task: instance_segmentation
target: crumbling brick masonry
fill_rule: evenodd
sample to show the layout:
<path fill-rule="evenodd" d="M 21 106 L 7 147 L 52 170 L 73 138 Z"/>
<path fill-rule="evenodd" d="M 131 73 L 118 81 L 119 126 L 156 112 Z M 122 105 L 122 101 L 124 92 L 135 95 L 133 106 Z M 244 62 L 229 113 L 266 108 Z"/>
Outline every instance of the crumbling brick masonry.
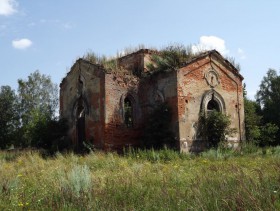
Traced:
<path fill-rule="evenodd" d="M 118 59 L 118 64 L 123 71 L 119 72 L 108 71 L 101 65 L 94 64 L 82 59 L 78 59 L 60 85 L 60 116 L 69 120 L 70 128 L 69 135 L 74 145 L 78 149 L 82 147 L 82 142 L 86 140 L 91 143 L 97 148 L 108 150 L 112 149 L 119 150 L 127 146 L 136 146 L 140 144 L 141 136 L 149 115 L 159 102 L 167 102 L 172 110 L 172 117 L 171 128 L 177 141 L 178 148 L 183 152 L 194 151 L 200 151 L 207 147 L 207 140 L 203 140 L 197 134 L 197 124 L 200 113 L 209 111 L 214 108 L 230 116 L 232 127 L 237 129 L 237 133 L 228 138 L 228 143 L 234 147 L 245 137 L 244 124 L 244 111 L 242 82 L 243 78 L 230 62 L 225 59 L 215 50 L 202 53 L 176 70 L 159 73 L 149 77 L 143 77 L 144 73 L 148 72 L 147 66 L 151 61 L 151 55 L 156 52 L 147 49 L 143 49 Z"/>

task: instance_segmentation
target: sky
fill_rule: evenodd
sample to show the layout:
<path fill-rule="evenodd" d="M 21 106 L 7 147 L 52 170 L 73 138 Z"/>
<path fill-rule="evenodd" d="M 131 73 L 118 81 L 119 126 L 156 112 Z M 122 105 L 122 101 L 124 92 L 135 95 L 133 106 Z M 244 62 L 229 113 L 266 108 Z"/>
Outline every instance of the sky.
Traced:
<path fill-rule="evenodd" d="M 249 98 L 253 99 L 262 79 L 270 67 L 279 72 L 280 62 L 280 0 L 210 0 L 118 0 L 32 0 L 0 0 L 0 86 L 8 85 L 17 90 L 17 80 L 22 79 L 26 80 L 29 75 L 38 69 L 41 73 L 51 76 L 52 81 L 59 85 L 62 79 L 76 60 L 87 52 L 92 51 L 100 55 L 115 56 L 117 52 L 121 52 L 126 48 L 144 45 L 148 48 L 151 47 L 160 48 L 177 43 L 192 47 L 194 50 L 198 48 L 218 50 L 222 55 L 234 58 L 240 65 Z"/>

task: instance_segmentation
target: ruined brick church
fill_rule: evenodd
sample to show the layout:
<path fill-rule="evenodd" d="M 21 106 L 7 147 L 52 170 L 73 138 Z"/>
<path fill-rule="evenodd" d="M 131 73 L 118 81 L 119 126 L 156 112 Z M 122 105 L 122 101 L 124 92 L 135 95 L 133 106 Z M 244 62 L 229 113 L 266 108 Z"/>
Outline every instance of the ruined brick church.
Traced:
<path fill-rule="evenodd" d="M 85 140 L 91 143 L 97 148 L 107 150 L 118 150 L 128 146 L 139 146 L 144 126 L 146 126 L 149 115 L 159 103 L 166 102 L 172 110 L 172 119 L 170 123 L 178 148 L 181 152 L 200 151 L 207 147 L 207 140 L 203 140 L 198 134 L 197 122 L 201 113 L 210 112 L 215 109 L 225 114 L 230 115 L 231 125 L 237 132 L 228 137 L 228 144 L 234 147 L 238 146 L 239 142 L 245 138 L 243 93 L 242 82 L 243 78 L 234 66 L 219 53 L 215 50 L 208 51 L 197 55 L 177 68 L 169 71 L 159 72 L 155 74 L 149 73 L 148 64 L 152 62 L 152 56 L 157 52 L 147 49 L 143 49 L 117 59 L 118 65 L 122 71 L 110 71 L 102 65 L 95 64 L 83 59 L 79 59 L 75 62 L 70 71 L 60 84 L 60 115 L 68 120 L 70 127 L 69 135 L 74 146 L 79 148 Z"/>

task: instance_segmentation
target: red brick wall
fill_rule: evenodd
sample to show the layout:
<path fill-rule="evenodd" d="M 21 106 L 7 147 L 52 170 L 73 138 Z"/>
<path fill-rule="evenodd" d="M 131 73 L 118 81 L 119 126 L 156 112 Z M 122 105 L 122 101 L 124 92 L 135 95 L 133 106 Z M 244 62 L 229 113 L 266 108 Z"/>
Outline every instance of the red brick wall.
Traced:
<path fill-rule="evenodd" d="M 187 144 L 187 148 L 181 151 L 187 151 L 192 147 L 192 143 L 197 140 L 197 123 L 201 110 L 201 106 L 205 93 L 213 89 L 222 97 L 225 105 L 225 113 L 231 116 L 232 126 L 239 130 L 236 136 L 231 137 L 233 142 L 237 142 L 244 137 L 244 111 L 243 100 L 242 77 L 237 73 L 218 56 L 213 56 L 209 55 L 192 62 L 176 71 L 155 74 L 152 76 L 140 78 L 132 73 L 134 68 L 139 64 L 144 72 L 146 62 L 150 62 L 150 53 L 138 51 L 138 53 L 126 56 L 119 61 L 121 66 L 128 69 L 128 70 L 113 73 L 109 74 L 104 72 L 100 66 L 92 64 L 83 60 L 79 60 L 75 63 L 65 79 L 61 82 L 60 99 L 60 110 L 61 116 L 69 120 L 71 128 L 69 132 L 74 143 L 76 142 L 76 121 L 73 113 L 73 109 L 77 100 L 82 94 L 88 106 L 88 112 L 85 119 L 86 129 L 86 139 L 91 141 L 96 147 L 108 150 L 115 149 L 120 150 L 130 145 L 135 146 L 140 145 L 143 128 L 147 125 L 147 120 L 150 114 L 156 106 L 159 100 L 167 101 L 172 110 L 172 117 L 171 126 L 180 147 Z M 132 128 L 127 128 L 124 122 L 124 112 L 123 103 L 126 96 L 130 96 L 133 102 L 133 114 L 134 124 Z M 218 75 L 219 83 L 214 87 L 210 87 L 209 82 L 206 81 L 205 75 L 210 69 L 214 69 Z M 82 90 L 79 90 L 79 78 L 82 74 L 84 83 Z"/>
<path fill-rule="evenodd" d="M 187 141 L 188 150 L 191 149 L 193 142 L 200 138 L 197 135 L 197 126 L 198 120 L 202 107 L 202 102 L 206 93 L 213 90 L 221 96 L 222 96 L 225 106 L 224 114 L 230 115 L 232 124 L 231 127 L 238 129 L 238 133 L 229 138 L 235 143 L 244 138 L 243 137 L 244 131 L 244 110 L 243 103 L 242 82 L 242 78 L 229 67 L 224 65 L 222 61 L 214 57 L 207 56 L 182 68 L 178 72 L 178 113 L 180 137 L 181 146 Z M 213 69 L 218 74 L 219 84 L 212 88 L 208 83 L 205 77 L 207 72 Z M 198 148 L 193 150 L 202 150 Z M 202 143 L 200 147 L 204 147 Z"/>

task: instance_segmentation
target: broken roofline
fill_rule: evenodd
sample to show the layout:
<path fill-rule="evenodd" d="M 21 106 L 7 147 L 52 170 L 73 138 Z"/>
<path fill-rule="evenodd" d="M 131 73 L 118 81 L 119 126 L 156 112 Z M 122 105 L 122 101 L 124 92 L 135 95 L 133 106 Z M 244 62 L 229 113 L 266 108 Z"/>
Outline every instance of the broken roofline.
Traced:
<path fill-rule="evenodd" d="M 185 67 L 186 66 L 196 61 L 205 57 L 210 56 L 208 57 L 214 56 L 222 62 L 225 64 L 223 65 L 229 66 L 238 77 L 242 80 L 244 79 L 242 75 L 239 72 L 234 65 L 226 59 L 216 50 L 210 50 L 198 54 L 192 57 L 190 60 L 183 63 L 181 64 L 179 68 Z M 61 85 L 66 77 L 71 73 L 77 63 L 80 64 L 80 62 L 85 62 L 91 65 L 93 65 L 97 67 L 97 68 L 101 70 L 106 74 L 110 74 L 111 73 L 107 71 L 103 64 L 97 64 L 89 61 L 89 60 L 82 58 L 78 58 L 75 63 L 67 74 L 62 80 Z M 140 54 L 155 54 L 159 55 L 160 53 L 160 49 L 159 51 L 145 48 L 146 49 L 141 49 L 132 53 L 128 54 L 118 58 L 112 58 L 113 61 L 114 59 L 120 61 L 129 57 Z"/>

